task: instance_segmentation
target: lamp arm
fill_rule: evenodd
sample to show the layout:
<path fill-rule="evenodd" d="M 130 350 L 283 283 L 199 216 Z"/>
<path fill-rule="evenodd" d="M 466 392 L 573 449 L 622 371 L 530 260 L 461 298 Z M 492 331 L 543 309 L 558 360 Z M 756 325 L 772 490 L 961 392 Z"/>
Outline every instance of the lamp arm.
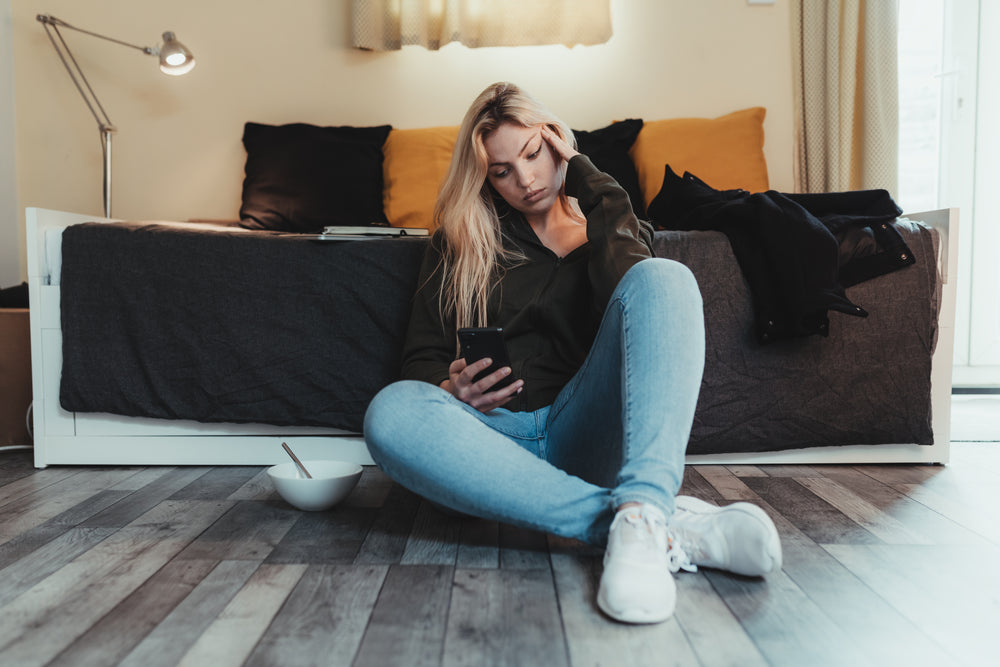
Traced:
<path fill-rule="evenodd" d="M 112 135 L 116 130 L 108 115 L 89 82 L 58 29 L 60 25 L 74 29 L 63 22 L 47 15 L 38 15 L 38 20 L 42 22 L 48 36 L 63 65 L 98 125 L 101 137 L 103 172 L 103 205 L 105 217 L 111 218 L 111 144 Z"/>
<path fill-rule="evenodd" d="M 47 14 L 40 14 L 35 17 L 41 23 L 55 27 L 62 27 L 76 31 L 138 50 L 149 55 L 158 55 L 158 49 L 153 47 L 145 47 L 137 45 L 104 35 L 76 27 L 62 20 Z"/>
<path fill-rule="evenodd" d="M 94 118 L 102 131 L 106 128 L 113 130 L 113 125 L 85 75 L 59 31 L 57 22 L 42 21 L 47 35 L 63 65 Z"/>

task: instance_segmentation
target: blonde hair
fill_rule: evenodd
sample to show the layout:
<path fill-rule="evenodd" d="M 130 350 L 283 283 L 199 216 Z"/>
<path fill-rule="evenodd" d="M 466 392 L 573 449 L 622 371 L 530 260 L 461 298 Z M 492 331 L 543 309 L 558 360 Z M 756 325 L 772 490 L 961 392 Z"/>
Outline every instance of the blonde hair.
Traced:
<path fill-rule="evenodd" d="M 525 259 L 518 253 L 504 249 L 497 205 L 498 196 L 487 181 L 488 158 L 484 144 L 484 138 L 504 123 L 512 123 L 527 127 L 545 125 L 574 147 L 576 142 L 571 129 L 540 103 L 511 83 L 502 82 L 491 85 L 478 96 L 467 112 L 461 125 L 448 172 L 435 205 L 434 220 L 445 240 L 442 260 L 444 276 L 439 305 L 443 322 L 454 316 L 457 327 L 486 325 L 487 305 L 492 290 L 499 282 L 502 261 L 516 261 Z M 559 195 L 562 206 L 576 216 L 564 192 Z"/>

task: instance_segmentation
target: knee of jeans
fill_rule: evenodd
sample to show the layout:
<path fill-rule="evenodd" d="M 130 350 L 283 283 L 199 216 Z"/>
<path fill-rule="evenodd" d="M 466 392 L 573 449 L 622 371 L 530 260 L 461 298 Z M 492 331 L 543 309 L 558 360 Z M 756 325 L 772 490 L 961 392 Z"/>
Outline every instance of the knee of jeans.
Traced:
<path fill-rule="evenodd" d="M 385 387 L 372 399 L 365 413 L 363 431 L 365 442 L 373 459 L 379 464 L 387 457 L 391 457 L 391 448 L 400 441 L 399 435 L 413 416 L 413 411 L 426 395 L 427 390 L 433 386 L 417 381 L 399 381 Z"/>
<path fill-rule="evenodd" d="M 619 286 L 622 289 L 634 289 L 640 293 L 650 295 L 659 295 L 668 294 L 676 296 L 680 294 L 689 294 L 697 297 L 699 304 L 701 299 L 701 295 L 696 278 L 687 266 L 679 262 L 664 258 L 655 257 L 643 260 L 632 266 L 626 273 Z"/>

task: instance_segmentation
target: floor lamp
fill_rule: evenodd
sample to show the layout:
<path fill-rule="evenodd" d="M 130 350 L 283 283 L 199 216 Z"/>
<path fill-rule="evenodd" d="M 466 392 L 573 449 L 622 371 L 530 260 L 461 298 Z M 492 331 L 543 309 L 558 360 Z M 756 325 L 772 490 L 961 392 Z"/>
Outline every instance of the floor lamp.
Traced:
<path fill-rule="evenodd" d="M 161 71 L 171 75 L 181 75 L 190 71 L 195 65 L 195 59 L 189 50 L 177 40 L 173 32 L 163 32 L 163 44 L 158 47 L 143 47 L 73 26 L 60 19 L 47 14 L 36 15 L 37 20 L 41 22 L 54 48 L 97 123 L 100 131 L 103 153 L 103 197 L 105 217 L 111 218 L 111 137 L 116 130 L 58 29 L 66 28 L 135 49 L 149 55 L 158 57 Z"/>

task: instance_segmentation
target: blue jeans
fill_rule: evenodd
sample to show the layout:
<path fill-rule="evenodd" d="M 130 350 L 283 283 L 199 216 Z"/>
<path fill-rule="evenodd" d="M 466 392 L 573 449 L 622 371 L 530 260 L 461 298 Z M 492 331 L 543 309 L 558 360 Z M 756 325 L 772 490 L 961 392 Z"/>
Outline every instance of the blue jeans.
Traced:
<path fill-rule="evenodd" d="M 531 412 L 514 412 L 501 408 L 482 414 L 437 386 L 417 381 L 400 381 L 387 386 L 371 401 L 363 427 L 369 452 L 384 472 L 397 482 L 437 504 L 465 513 L 604 546 L 615 508 L 626 502 L 652 502 L 670 516 L 683 477 L 684 457 L 699 392 L 705 353 L 702 301 L 695 279 L 687 267 L 667 259 L 647 259 L 631 267 L 615 289 L 587 359 L 550 406 Z"/>

